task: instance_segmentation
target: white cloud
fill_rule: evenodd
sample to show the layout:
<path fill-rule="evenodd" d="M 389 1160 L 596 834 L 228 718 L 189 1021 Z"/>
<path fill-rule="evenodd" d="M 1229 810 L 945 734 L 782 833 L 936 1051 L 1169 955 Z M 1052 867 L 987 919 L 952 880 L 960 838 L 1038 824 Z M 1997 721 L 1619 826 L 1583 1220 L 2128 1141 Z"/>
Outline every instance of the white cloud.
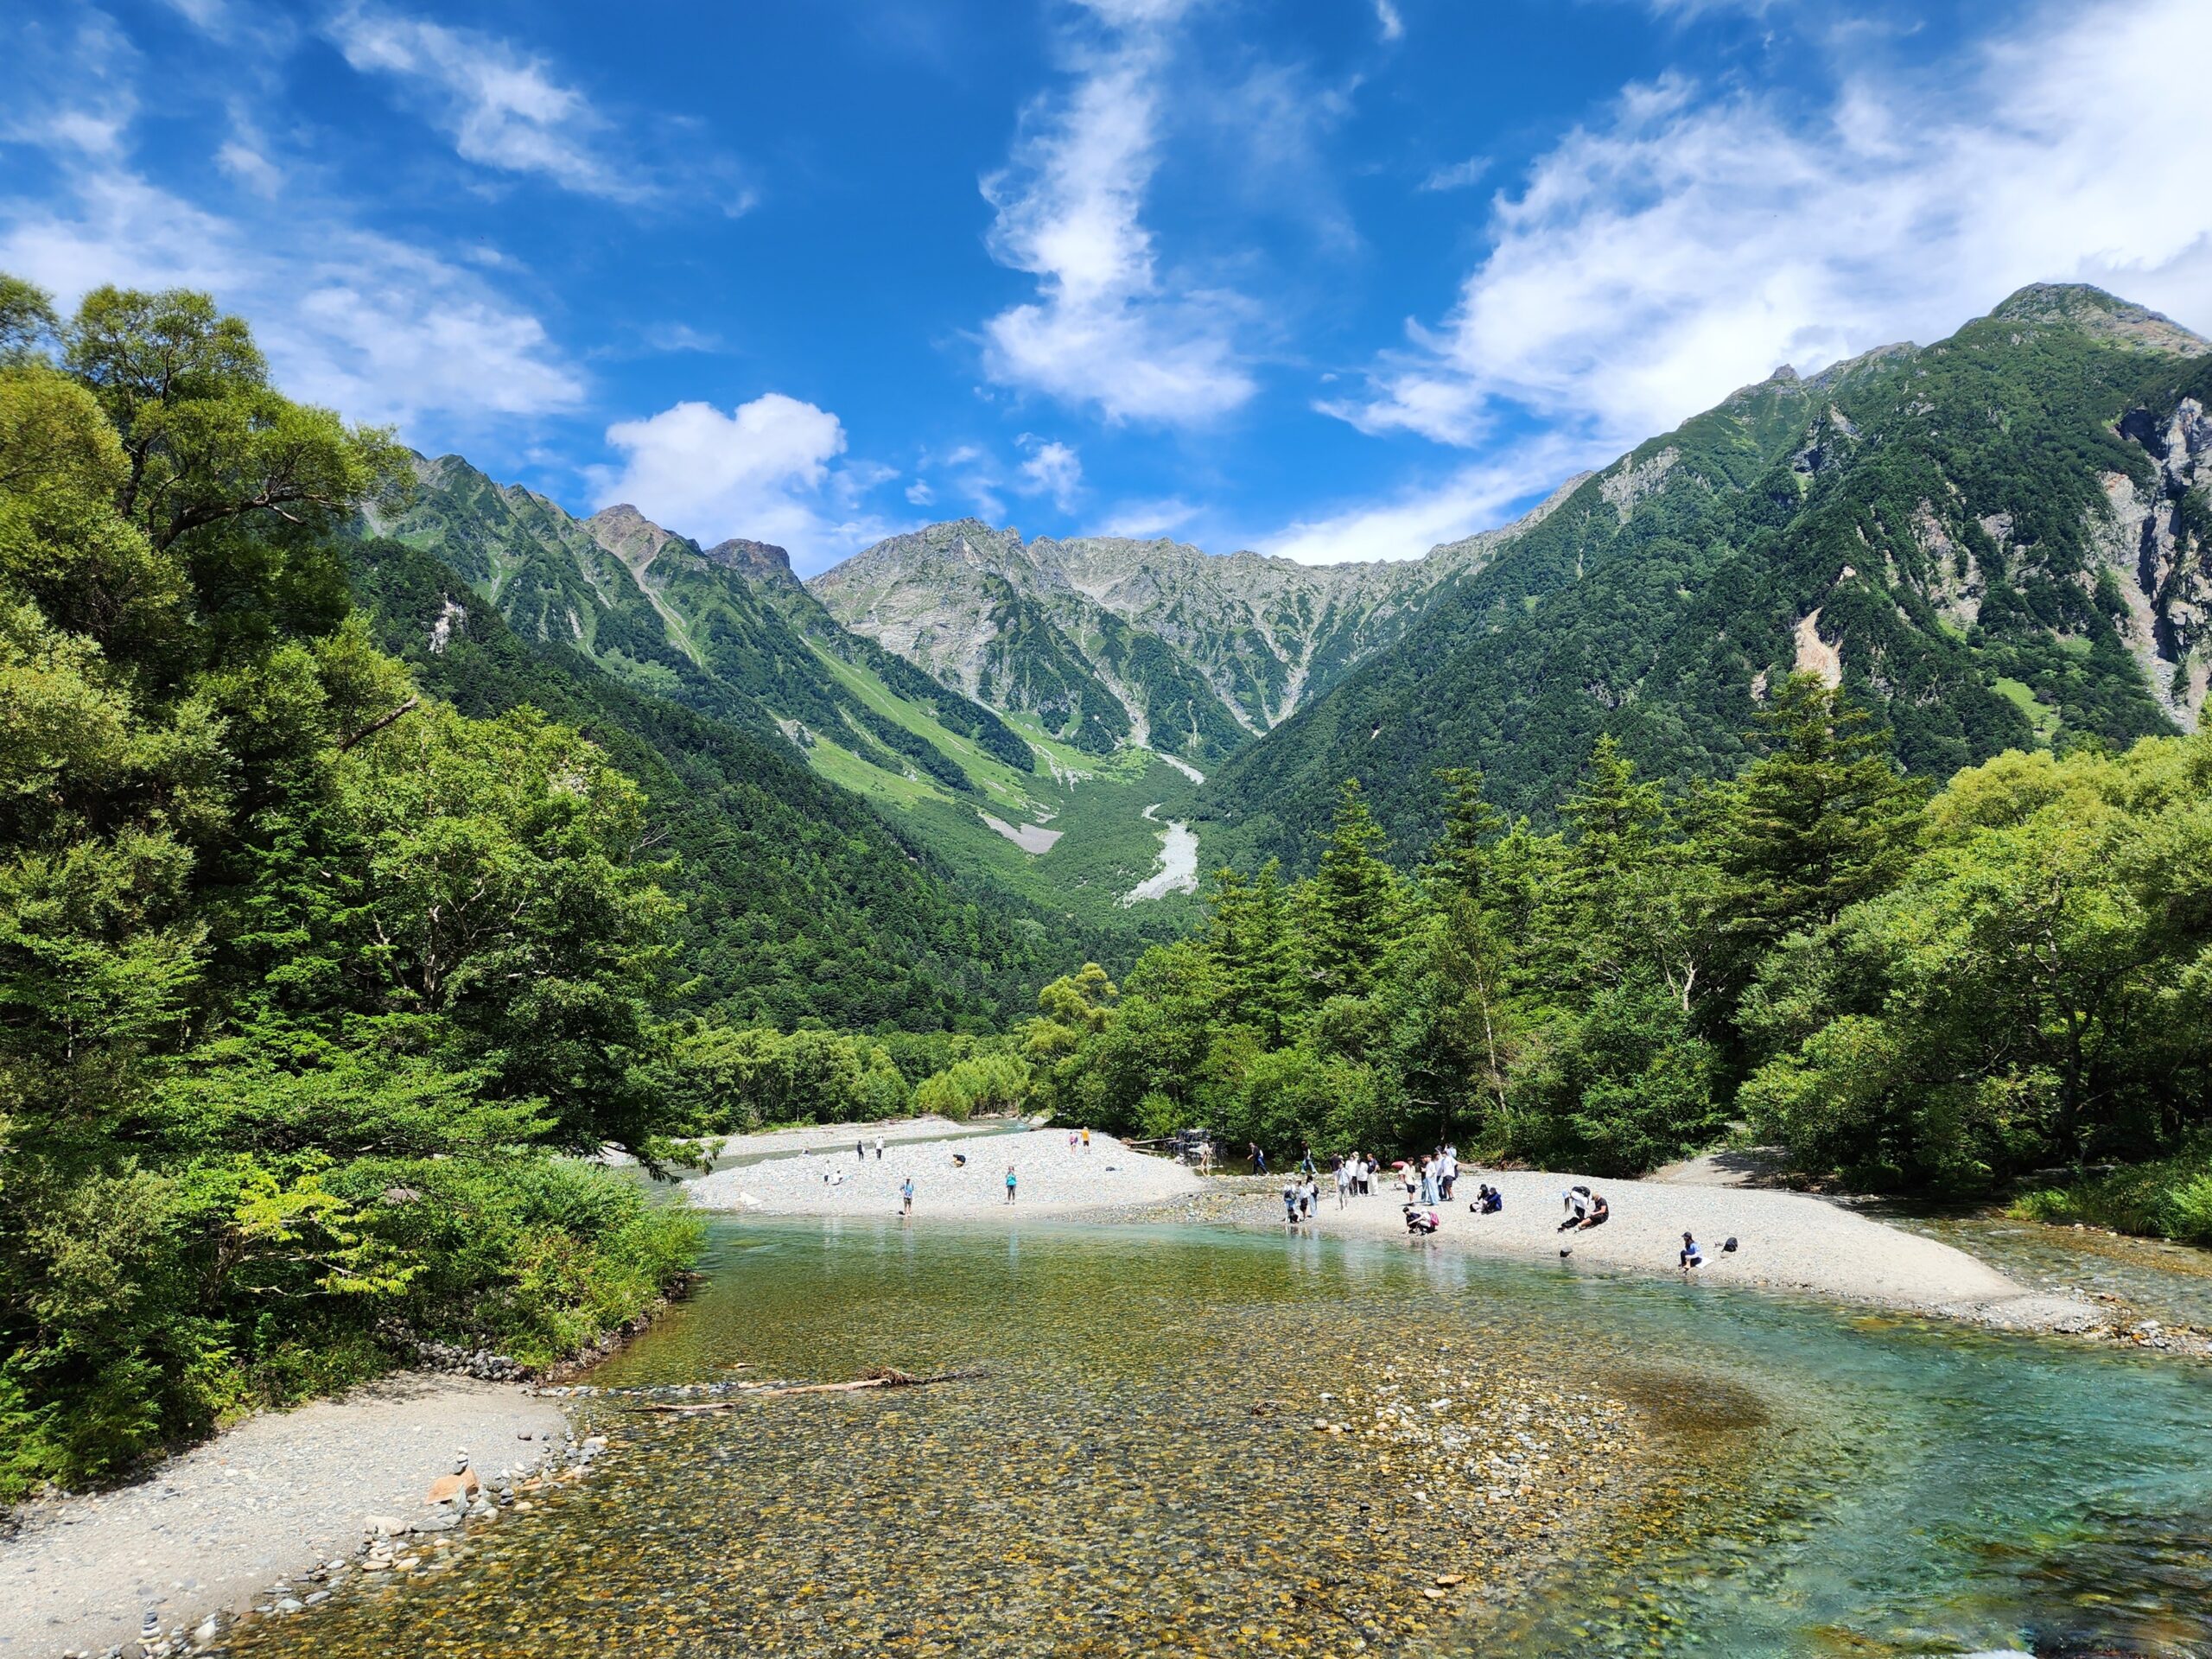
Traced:
<path fill-rule="evenodd" d="M 486 34 L 410 18 L 374 5 L 353 4 L 334 15 L 327 27 L 330 36 L 355 71 L 392 76 L 418 99 L 463 158 L 508 172 L 537 174 L 575 193 L 632 200 L 645 193 L 640 181 L 594 153 L 589 141 L 608 124 L 582 93 L 556 79 L 546 64 Z"/>
<path fill-rule="evenodd" d="M 912 505 L 925 507 L 932 505 L 935 499 L 935 492 L 926 480 L 918 479 L 909 486 L 904 493 L 906 499 Z"/>
<path fill-rule="evenodd" d="M 1419 188 L 1425 192 L 1446 192 L 1468 188 L 1478 182 L 1489 171 L 1492 164 L 1491 157 L 1476 155 L 1456 163 L 1437 168 L 1431 172 Z"/>
<path fill-rule="evenodd" d="M 784 545 L 802 573 L 818 569 L 884 534 L 880 521 L 852 512 L 856 493 L 892 474 L 865 462 L 849 486 L 845 470 L 830 465 L 847 448 L 847 436 L 836 415 L 784 394 L 770 392 L 726 412 L 702 402 L 683 402 L 647 418 L 614 423 L 607 431 L 607 442 L 626 457 L 620 469 L 602 469 L 596 480 L 596 505 L 630 502 L 656 522 L 709 545 L 734 535 Z"/>
<path fill-rule="evenodd" d="M 1919 79 L 1847 75 L 1834 100 L 1811 119 L 1754 93 L 1713 94 L 1673 76 L 1625 88 L 1604 122 L 1571 133 L 1533 167 L 1520 194 L 1493 204 L 1491 248 L 1440 330 L 1411 329 L 1410 347 L 1379 363 L 1366 397 L 1323 405 L 1369 431 L 1411 430 L 1451 444 L 1476 442 L 1513 408 L 1623 443 L 1668 427 L 1786 360 L 1804 370 L 1897 338 L 1936 339 L 2031 280 L 2090 281 L 2202 325 L 2212 315 L 2212 125 L 2172 118 L 2195 98 L 2202 64 L 2212 57 L 2212 10 L 2197 0 L 2107 0 L 2100 5 L 2050 9 Z"/>
<path fill-rule="evenodd" d="M 1393 0 L 1372 0 L 1381 37 L 1387 41 L 1395 41 L 1403 37 L 1405 30 L 1402 16 Z"/>
<path fill-rule="evenodd" d="M 3 130 L 9 139 L 43 149 L 48 166 L 38 195 L 0 191 L 0 265 L 48 286 L 65 307 L 96 284 L 204 289 L 251 322 L 280 386 L 293 396 L 335 406 L 354 419 L 435 426 L 445 437 L 493 416 L 543 414 L 574 405 L 584 389 L 535 316 L 507 302 L 480 276 L 421 247 L 363 231 L 346 209 L 295 184 L 279 204 L 219 213 L 144 178 L 131 162 L 137 56 L 98 13 L 88 13 L 73 32 L 0 30 L 0 57 L 41 92 L 4 100 L 21 119 Z M 217 159 L 255 194 L 277 173 L 253 129 L 231 111 L 232 137 Z"/>
<path fill-rule="evenodd" d="M 1513 509 L 1529 500 L 1533 485 L 1544 488 L 1599 458 L 1571 439 L 1548 435 L 1458 469 L 1440 481 L 1408 489 L 1387 500 L 1352 503 L 1334 512 L 1295 521 L 1255 543 L 1259 551 L 1310 563 L 1405 560 L 1423 556 L 1433 548 L 1499 525 Z"/>
<path fill-rule="evenodd" d="M 243 140 L 235 138 L 222 144 L 215 155 L 218 164 L 245 188 L 266 199 L 273 199 L 282 187 L 283 173 L 265 155 Z"/>
<path fill-rule="evenodd" d="M 1098 534 L 1145 540 L 1169 534 L 1199 518 L 1202 508 L 1179 498 L 1166 498 L 1154 500 L 1126 501 L 1118 505 L 1107 515 Z"/>
<path fill-rule="evenodd" d="M 1100 410 L 1109 419 L 1198 424 L 1243 404 L 1256 390 L 1230 338 L 1243 303 L 1234 296 L 1163 280 L 1140 211 L 1156 166 L 1162 74 L 1172 52 L 1171 28 L 1185 7 L 1184 0 L 1090 0 L 1106 37 L 1077 54 L 1077 80 L 1064 101 L 1040 100 L 1028 109 L 1010 167 L 983 180 L 983 193 L 996 211 L 988 245 L 997 262 L 1038 277 L 1038 299 L 996 314 L 984 323 L 985 370 L 995 382 Z"/>
<path fill-rule="evenodd" d="M 364 232 L 341 220 L 286 213 L 249 225 L 211 213 L 124 170 L 103 165 L 73 170 L 62 196 L 37 202 L 0 200 L 0 265 L 50 287 L 65 304 L 99 283 L 203 288 L 252 322 L 279 385 L 295 397 L 337 407 L 352 418 L 409 425 L 428 417 L 479 418 L 549 412 L 574 405 L 584 390 L 534 316 L 510 306 L 474 276 L 421 249 Z"/>
<path fill-rule="evenodd" d="M 1048 494 L 1062 512 L 1071 512 L 1082 487 L 1082 467 L 1077 450 L 1061 442 L 1043 442 L 1026 433 L 1018 440 L 1027 453 L 1018 468 L 1017 489 L 1025 495 Z"/>

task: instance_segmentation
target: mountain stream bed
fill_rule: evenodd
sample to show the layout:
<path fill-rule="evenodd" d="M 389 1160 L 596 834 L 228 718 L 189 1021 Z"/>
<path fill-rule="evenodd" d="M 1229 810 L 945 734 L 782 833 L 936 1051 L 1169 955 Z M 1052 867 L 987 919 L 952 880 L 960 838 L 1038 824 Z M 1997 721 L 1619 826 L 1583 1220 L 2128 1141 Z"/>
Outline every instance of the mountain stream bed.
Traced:
<path fill-rule="evenodd" d="M 1025 1222 L 1008 1227 L 718 1220 L 701 1292 L 589 1377 L 578 1418 L 610 1444 L 594 1472 L 389 1574 L 361 1574 L 323 1606 L 234 1630 L 232 1653 L 341 1659 L 385 1656 L 1141 1654 L 1870 1655 L 1979 1651 L 2212 1656 L 2212 1373 L 2195 1363 L 1958 1329 L 1754 1294 L 1580 1274 L 1448 1253 L 1180 1226 Z M 983 1372 L 924 1387 L 811 1395 L 737 1394 L 727 1411 L 663 1414 L 687 1384 L 852 1379 L 882 1365 L 916 1374 Z"/>

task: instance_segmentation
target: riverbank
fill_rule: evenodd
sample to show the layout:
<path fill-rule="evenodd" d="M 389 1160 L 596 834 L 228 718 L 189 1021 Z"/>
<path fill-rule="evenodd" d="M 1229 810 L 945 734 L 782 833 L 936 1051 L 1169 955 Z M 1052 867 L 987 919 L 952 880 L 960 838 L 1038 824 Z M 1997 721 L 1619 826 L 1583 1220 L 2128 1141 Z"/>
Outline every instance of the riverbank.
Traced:
<path fill-rule="evenodd" d="M 1805 1194 L 1750 1187 L 1604 1179 L 1560 1172 L 1502 1172 L 1463 1176 L 1455 1203 L 1437 1205 L 1443 1226 L 1428 1242 L 1439 1248 L 1555 1262 L 1608 1271 L 1677 1275 L 1682 1232 L 1691 1231 L 1707 1252 L 1698 1282 L 1789 1291 L 2005 1328 L 2076 1333 L 2101 1329 L 2109 1320 L 2097 1306 L 2082 1297 L 2027 1288 L 1963 1250 Z M 1281 1179 L 1234 1179 L 1154 1210 L 1152 1217 L 1282 1227 Z M 1322 1235 L 1402 1240 L 1402 1190 L 1391 1185 L 1339 1207 L 1332 1187 L 1325 1186 L 1319 1213 L 1303 1227 Z M 1562 1234 L 1562 1191 L 1580 1183 L 1607 1196 L 1612 1219 L 1599 1228 Z M 1483 1179 L 1503 1194 L 1503 1211 L 1485 1217 L 1471 1213 L 1467 1206 Z M 1724 1254 L 1719 1247 L 1732 1236 L 1739 1248 Z"/>
<path fill-rule="evenodd" d="M 684 1184 L 693 1203 L 702 1209 L 777 1215 L 881 1216 L 899 1211 L 901 1183 L 911 1178 L 915 1185 L 914 1213 L 920 1218 L 951 1213 L 1064 1214 L 1148 1205 L 1201 1193 L 1205 1183 L 1185 1166 L 1137 1152 L 1113 1136 L 1094 1134 L 1088 1147 L 1069 1143 L 1069 1131 L 1055 1128 L 962 1141 L 943 1138 L 888 1142 L 883 1158 L 874 1157 L 871 1135 L 866 1158 L 856 1158 L 851 1139 L 812 1156 L 788 1157 L 720 1171 Z M 1015 1203 L 1007 1205 L 1005 1179 L 1009 1166 L 1016 1173 Z"/>
<path fill-rule="evenodd" d="M 1010 1132 L 1011 1119 L 982 1117 L 963 1123 L 932 1113 L 903 1119 L 798 1125 L 752 1134 L 734 1134 L 683 1138 L 679 1144 L 702 1151 L 717 1164 L 734 1160 L 849 1151 L 856 1142 L 866 1141 L 871 1147 L 879 1135 L 888 1144 L 926 1141 L 963 1139 Z M 601 1153 L 598 1161 L 617 1167 L 634 1165 L 635 1158 L 617 1149 Z"/>
<path fill-rule="evenodd" d="M 399 1373 L 336 1398 L 251 1418 L 162 1465 L 144 1479 L 124 1489 L 23 1505 L 10 1518 L 15 1530 L 0 1542 L 0 1659 L 53 1659 L 69 1652 L 99 1653 L 138 1641 L 149 1613 L 162 1635 L 271 1601 L 271 1585 L 353 1556 L 374 1529 L 372 1516 L 419 1520 L 432 1482 L 453 1473 L 462 1452 L 488 1484 L 539 1468 L 566 1443 L 567 1421 L 554 1402 L 508 1385 L 423 1373 Z M 295 1590 L 302 1604 L 318 1592 L 303 1581 Z"/>

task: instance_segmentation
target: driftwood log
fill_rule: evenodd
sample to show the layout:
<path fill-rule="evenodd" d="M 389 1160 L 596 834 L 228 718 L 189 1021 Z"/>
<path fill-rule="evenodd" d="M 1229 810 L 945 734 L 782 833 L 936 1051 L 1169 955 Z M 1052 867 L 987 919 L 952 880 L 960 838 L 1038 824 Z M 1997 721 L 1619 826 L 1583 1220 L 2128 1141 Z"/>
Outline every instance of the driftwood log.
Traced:
<path fill-rule="evenodd" d="M 886 1367 L 858 1379 L 837 1382 L 800 1384 L 740 1384 L 742 1393 L 731 1398 L 705 1402 L 670 1403 L 651 1402 L 641 1409 L 671 1414 L 696 1414 L 730 1409 L 746 1399 L 786 1395 L 844 1393 L 881 1389 L 927 1386 L 949 1382 L 988 1376 L 988 1371 L 980 1369 L 918 1376 Z"/>

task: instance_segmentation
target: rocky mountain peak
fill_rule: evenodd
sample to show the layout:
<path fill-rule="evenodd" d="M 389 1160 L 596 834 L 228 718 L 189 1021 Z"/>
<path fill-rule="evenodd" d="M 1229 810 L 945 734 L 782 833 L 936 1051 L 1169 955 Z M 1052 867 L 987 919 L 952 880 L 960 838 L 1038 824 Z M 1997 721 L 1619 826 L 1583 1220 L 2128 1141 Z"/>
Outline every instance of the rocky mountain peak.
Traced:
<path fill-rule="evenodd" d="M 2086 283 L 2032 283 L 2016 291 L 1991 312 L 1991 320 L 2069 326 L 2088 334 L 2139 349 L 2196 357 L 2212 351 L 2212 342 L 2160 314 Z"/>
<path fill-rule="evenodd" d="M 709 563 L 758 580 L 790 582 L 797 580 L 791 572 L 788 551 L 780 546 L 741 537 L 731 537 L 705 550 L 704 556 Z"/>
<path fill-rule="evenodd" d="M 581 522 L 600 547 L 620 559 L 633 572 L 642 572 L 669 543 L 685 540 L 646 518 L 634 505 L 625 503 L 612 505 Z"/>

